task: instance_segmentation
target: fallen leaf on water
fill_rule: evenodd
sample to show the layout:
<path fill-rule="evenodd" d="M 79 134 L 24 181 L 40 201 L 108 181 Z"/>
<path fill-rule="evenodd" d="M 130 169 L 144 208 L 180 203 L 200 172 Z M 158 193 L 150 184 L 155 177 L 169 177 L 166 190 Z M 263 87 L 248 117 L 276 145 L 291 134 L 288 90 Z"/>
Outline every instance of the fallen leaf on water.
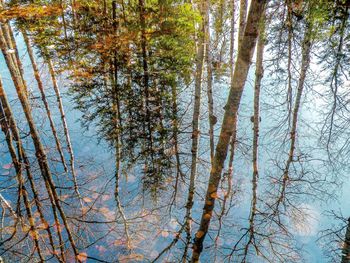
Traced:
<path fill-rule="evenodd" d="M 103 201 L 107 201 L 107 200 L 111 199 L 111 195 L 103 195 L 102 198 Z"/>
<path fill-rule="evenodd" d="M 48 229 L 49 227 L 49 225 L 46 221 L 42 223 L 37 226 L 37 229 L 42 230 Z"/>
<path fill-rule="evenodd" d="M 169 236 L 169 232 L 165 230 L 164 229 L 161 233 L 162 237 L 168 237 Z"/>
<path fill-rule="evenodd" d="M 85 197 L 83 198 L 84 202 L 89 203 L 93 202 L 92 201 L 92 199 L 88 197 Z"/>
<path fill-rule="evenodd" d="M 77 260 L 82 262 L 86 262 L 87 258 L 87 253 L 83 252 L 81 254 L 80 252 L 77 256 Z"/>
<path fill-rule="evenodd" d="M 138 254 L 135 253 L 128 255 L 123 255 L 118 257 L 118 260 L 122 263 L 130 262 L 141 261 L 145 258 L 144 257 L 142 254 Z"/>
<path fill-rule="evenodd" d="M 3 165 L 2 169 L 3 167 L 3 169 L 7 169 L 7 170 L 11 168 L 12 167 L 12 163 L 7 164 Z"/>

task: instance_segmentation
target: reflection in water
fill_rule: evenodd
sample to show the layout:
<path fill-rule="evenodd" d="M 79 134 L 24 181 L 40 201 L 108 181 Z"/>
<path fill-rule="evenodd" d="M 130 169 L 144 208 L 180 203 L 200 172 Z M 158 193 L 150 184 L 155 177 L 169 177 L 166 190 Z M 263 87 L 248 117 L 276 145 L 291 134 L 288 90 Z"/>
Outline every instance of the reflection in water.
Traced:
<path fill-rule="evenodd" d="M 18 261 L 22 262 L 198 262 L 200 257 L 206 262 L 311 262 L 300 248 L 304 242 L 311 257 L 321 259 L 320 248 L 314 249 L 325 202 L 335 196 L 342 173 L 347 167 L 347 109 L 346 74 L 339 72 L 347 68 L 348 55 L 346 50 L 349 12 L 347 3 L 328 5 L 312 1 L 303 1 L 279 3 L 253 0 L 245 1 L 196 1 L 103 0 L 43 1 L 0 1 L 0 46 L 2 53 L 0 91 L 1 156 L 0 229 L 0 254 L 6 262 Z M 331 258 L 346 261 L 349 255 L 348 229 L 345 217 L 333 212 L 331 220 L 341 221 L 340 225 L 322 232 L 321 245 L 329 236 L 333 240 Z M 313 57 L 316 51 L 328 51 L 331 62 L 325 66 Z M 326 80 L 320 84 L 314 74 L 321 68 Z M 249 73 L 256 51 L 255 76 Z M 312 108 L 312 103 L 323 104 L 322 110 Z"/>

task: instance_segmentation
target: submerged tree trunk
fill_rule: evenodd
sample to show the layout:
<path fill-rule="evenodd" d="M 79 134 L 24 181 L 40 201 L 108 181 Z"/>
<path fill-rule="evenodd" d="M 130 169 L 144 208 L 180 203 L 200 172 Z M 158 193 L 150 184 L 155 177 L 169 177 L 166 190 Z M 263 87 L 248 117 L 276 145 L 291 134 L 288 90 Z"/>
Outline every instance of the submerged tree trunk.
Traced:
<path fill-rule="evenodd" d="M 234 84 L 231 88 L 226 106 L 219 139 L 216 149 L 213 165 L 211 169 L 202 217 L 199 229 L 196 234 L 193 249 L 193 253 L 192 262 L 198 262 L 201 253 L 203 248 L 203 242 L 208 230 L 217 196 L 217 191 L 220 180 L 223 167 L 227 154 L 230 139 L 234 130 L 235 118 L 239 107 L 241 96 L 243 91 L 258 35 L 259 20 L 263 13 L 264 7 L 267 1 L 252 0 L 245 31 L 242 42 L 243 48 L 239 48 L 237 60 L 233 76 Z"/>

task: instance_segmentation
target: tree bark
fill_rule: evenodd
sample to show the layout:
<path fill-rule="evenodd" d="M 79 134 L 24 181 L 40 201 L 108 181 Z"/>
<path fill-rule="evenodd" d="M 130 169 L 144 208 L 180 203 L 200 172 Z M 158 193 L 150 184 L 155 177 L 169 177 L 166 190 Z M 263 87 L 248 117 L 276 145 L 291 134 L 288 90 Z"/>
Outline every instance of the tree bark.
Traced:
<path fill-rule="evenodd" d="M 239 49 L 241 45 L 244 37 L 245 28 L 246 24 L 247 11 L 248 5 L 248 1 L 246 0 L 240 0 L 239 17 L 239 29 L 238 36 L 239 34 L 238 41 L 238 47 Z"/>

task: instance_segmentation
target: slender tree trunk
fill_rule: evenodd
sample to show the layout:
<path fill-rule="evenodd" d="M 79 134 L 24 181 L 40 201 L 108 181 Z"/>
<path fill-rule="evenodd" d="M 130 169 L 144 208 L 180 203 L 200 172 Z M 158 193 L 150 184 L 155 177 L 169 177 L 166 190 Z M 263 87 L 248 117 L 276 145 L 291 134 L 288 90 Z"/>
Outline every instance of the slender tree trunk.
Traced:
<path fill-rule="evenodd" d="M 292 43 L 293 37 L 292 16 L 292 12 L 291 1 L 289 0 L 287 2 L 287 17 L 288 37 L 288 59 L 287 63 L 288 79 L 287 100 L 288 120 L 288 125 L 290 129 L 291 116 L 292 108 L 292 99 L 293 101 L 292 94 L 293 96 L 292 87 Z"/>
<path fill-rule="evenodd" d="M 209 124 L 209 131 L 210 151 L 210 155 L 211 165 L 213 164 L 214 152 L 215 151 L 214 144 L 214 126 L 216 123 L 216 117 L 214 116 L 213 95 L 213 89 L 212 91 L 213 82 L 212 59 L 210 45 L 211 41 L 210 32 L 210 22 L 209 18 L 210 2 L 211 1 L 207 0 L 206 16 L 205 25 L 206 26 L 205 31 L 205 55 L 207 67 L 207 92 L 208 102 Z M 222 8 L 223 10 L 223 7 L 219 7 Z M 219 3 L 222 4 L 224 3 Z"/>
<path fill-rule="evenodd" d="M 22 165 L 21 160 L 17 158 L 17 156 L 13 142 L 13 136 L 11 132 L 8 124 L 8 120 L 6 119 L 5 114 L 2 103 L 0 101 L 0 122 L 1 128 L 5 136 L 10 155 L 11 155 L 12 161 L 16 171 L 16 175 L 19 186 L 20 192 L 19 190 L 19 195 L 23 195 L 23 199 L 26 211 L 28 218 L 30 229 L 30 233 L 34 241 L 35 248 L 41 261 L 44 261 L 39 242 L 39 235 L 36 228 L 35 224 L 35 220 L 33 217 L 32 210 L 28 193 L 24 184 L 22 173 Z"/>
<path fill-rule="evenodd" d="M 22 79 L 23 83 L 25 83 L 23 68 L 22 62 L 21 62 L 18 50 L 13 32 L 9 22 L 7 22 L 1 26 L 3 31 L 3 34 L 6 40 L 7 48 L 8 48 L 7 52 L 10 52 L 14 64 L 17 68 Z M 2 3 L 3 5 L 3 1 L 1 1 Z"/>
<path fill-rule="evenodd" d="M 115 128 L 115 143 L 114 141 L 115 147 L 115 189 L 114 191 L 115 199 L 119 214 L 121 215 L 124 227 L 124 231 L 126 236 L 127 248 L 130 249 L 131 247 L 131 241 L 129 233 L 128 224 L 120 199 L 119 188 L 120 173 L 121 153 L 121 137 L 120 139 L 122 128 L 122 121 L 120 111 L 120 104 L 118 80 L 118 68 L 117 53 L 118 52 L 114 51 L 111 66 L 112 72 L 111 77 L 113 88 L 113 114 L 114 112 L 113 120 Z M 113 25 L 114 33 L 116 33 L 117 28 L 116 5 L 116 1 L 112 1 L 112 11 Z"/>
<path fill-rule="evenodd" d="M 34 199 L 35 204 L 37 208 L 42 225 L 45 226 L 47 225 L 46 231 L 48 235 L 51 247 L 53 252 L 55 251 L 55 247 L 52 234 L 44 215 L 43 210 L 42 212 L 41 204 L 39 200 L 39 195 L 34 182 L 34 178 L 31 172 L 29 160 L 25 152 L 18 128 L 9 104 L 7 97 L 3 88 L 2 82 L 0 77 L 0 102 L 4 111 L 4 114 L 8 122 L 8 125 L 10 129 L 14 139 L 16 143 L 18 155 L 20 160 L 23 160 L 28 180 L 30 184 Z M 62 242 L 61 243 L 62 260 L 55 254 L 56 258 L 61 262 L 65 262 L 64 255 L 64 246 L 62 237 L 60 231 L 57 232 L 59 238 Z M 57 212 L 55 206 L 53 202 L 52 195 L 53 194 L 49 193 L 50 200 L 53 205 L 54 216 L 56 223 L 59 222 L 57 218 Z"/>
<path fill-rule="evenodd" d="M 302 94 L 303 92 L 306 75 L 309 68 L 310 61 L 311 43 L 310 35 L 312 31 L 311 24 L 307 23 L 302 46 L 302 55 L 300 75 L 297 90 L 293 112 L 292 119 L 292 127 L 290 133 L 290 146 L 289 151 L 288 158 L 285 165 L 282 178 L 282 184 L 280 194 L 278 199 L 276 203 L 276 212 L 278 212 L 279 206 L 284 200 L 287 184 L 289 180 L 289 170 L 294 158 L 294 154 L 296 141 L 297 136 L 296 136 L 299 111 L 300 107 Z"/>
<path fill-rule="evenodd" d="M 342 258 L 341 263 L 349 263 L 350 261 L 350 217 L 348 220 L 348 224 L 346 230 L 344 244 L 342 250 Z"/>
<path fill-rule="evenodd" d="M 228 184 L 227 190 L 224 196 L 221 214 L 219 216 L 219 228 L 218 235 L 220 234 L 221 228 L 221 220 L 225 213 L 227 200 L 231 195 L 232 186 L 233 164 L 235 154 L 236 140 L 236 128 L 237 116 L 235 116 L 235 118 L 233 126 L 235 127 L 231 138 L 230 147 L 230 154 L 229 161 L 228 170 L 226 174 L 227 180 L 227 186 Z M 234 53 L 235 31 L 235 0 L 231 0 L 231 8 L 232 12 L 231 17 L 230 43 L 230 86 L 231 88 L 234 84 L 234 80 L 233 78 L 235 62 L 234 61 Z"/>
<path fill-rule="evenodd" d="M 255 217 L 257 213 L 257 200 L 258 202 L 257 191 L 259 174 L 258 165 L 258 146 L 259 134 L 260 112 L 260 93 L 261 83 L 263 76 L 263 56 L 264 52 L 265 32 L 265 14 L 261 20 L 259 33 L 259 37 L 257 45 L 256 66 L 255 74 L 254 97 L 254 106 L 253 129 L 253 149 L 252 164 L 253 168 L 252 185 L 252 193 L 251 208 L 249 220 L 249 236 L 247 244 L 244 250 L 244 257 L 243 262 L 246 262 L 246 258 L 249 250 L 249 246 L 253 243 L 255 232 Z"/>
<path fill-rule="evenodd" d="M 25 116 L 29 126 L 30 132 L 31 137 L 35 148 L 35 152 L 43 178 L 48 187 L 47 191 L 52 193 L 54 200 L 66 229 L 67 235 L 74 253 L 76 256 L 79 254 L 69 225 L 65 214 L 60 202 L 48 163 L 46 154 L 37 129 L 32 115 L 32 110 L 27 96 L 25 83 L 22 82 L 21 76 L 6 50 L 6 41 L 3 35 L 2 29 L 0 29 L 0 47 L 3 52 L 8 67 L 17 92 L 18 97 L 22 106 Z"/>
<path fill-rule="evenodd" d="M 52 118 L 51 112 L 46 96 L 43 84 L 40 75 L 38 67 L 35 60 L 32 48 L 32 44 L 25 30 L 21 30 L 27 49 L 30 59 L 34 73 L 35 78 L 37 82 L 41 97 L 44 104 L 45 108 L 49 121 L 50 125 L 55 141 L 57 150 L 59 153 L 62 164 L 64 167 L 65 172 L 67 172 L 68 171 L 66 163 L 61 145 L 55 126 L 54 122 Z"/>
<path fill-rule="evenodd" d="M 69 156 L 70 154 L 70 167 L 72 174 L 73 180 L 74 190 L 77 195 L 78 198 L 81 199 L 81 196 L 79 190 L 75 168 L 75 158 L 73 148 L 71 142 L 70 135 L 69 131 L 65 114 L 65 112 L 59 87 L 57 82 L 56 75 L 53 65 L 52 60 L 48 57 L 46 57 L 46 62 L 48 66 L 56 97 L 60 113 L 62 123 L 67 145 Z"/>
<path fill-rule="evenodd" d="M 203 67 L 205 55 L 205 49 L 206 45 L 205 43 L 207 32 L 206 32 L 208 20 L 207 22 L 208 0 L 202 0 L 200 4 L 200 9 L 203 22 L 200 26 L 201 30 L 201 34 L 198 40 L 198 48 L 196 58 L 195 86 L 194 103 L 192 122 L 192 135 L 191 158 L 190 180 L 189 184 L 188 195 L 186 206 L 185 226 L 186 234 L 186 244 L 183 256 L 183 261 L 186 261 L 187 255 L 188 246 L 191 240 L 191 211 L 193 206 L 193 202 L 195 190 L 195 181 L 197 170 L 197 165 L 198 147 L 200 130 L 199 129 L 199 121 L 200 113 L 201 95 L 202 81 L 203 71 Z"/>
<path fill-rule="evenodd" d="M 239 106 L 242 94 L 256 43 L 258 35 L 258 27 L 260 18 L 263 13 L 264 7 L 267 1 L 252 0 L 249 13 L 242 44 L 245 48 L 239 48 L 237 60 L 233 76 L 234 84 L 231 88 L 226 106 L 220 134 L 214 158 L 214 163 L 211 169 L 202 217 L 199 229 L 196 234 L 193 249 L 193 253 L 192 262 L 198 262 L 201 253 L 203 248 L 203 241 L 208 231 L 217 195 L 217 191 L 221 176 L 222 171 L 228 150 L 230 139 L 234 130 L 235 119 Z"/>
<path fill-rule="evenodd" d="M 222 214 L 224 214 L 227 200 L 231 193 L 232 187 L 233 165 L 235 154 L 237 135 L 237 119 L 238 117 L 236 112 L 233 126 L 235 127 L 231 137 L 230 148 L 230 155 L 227 175 L 228 185 L 228 190 L 224 197 L 224 201 L 222 210 Z M 247 0 L 240 0 L 239 17 L 239 21 L 238 44 L 238 49 L 239 49 L 243 40 L 246 23 L 247 9 L 247 4 L 248 4 Z M 233 13 L 231 19 L 231 35 L 230 58 L 230 62 L 231 88 L 234 84 L 234 79 L 233 77 L 235 64 L 234 61 L 234 22 L 235 18 Z M 233 10 L 234 10 L 234 0 L 232 2 Z"/>
<path fill-rule="evenodd" d="M 179 131 L 178 116 L 177 95 L 177 90 L 175 85 L 172 85 L 172 129 L 173 135 L 174 147 L 176 163 L 176 177 L 175 181 L 174 192 L 173 203 L 177 202 L 176 201 L 177 194 L 178 190 L 178 185 L 180 177 L 183 179 L 184 176 L 181 170 L 181 165 L 179 151 L 178 135 Z"/>
<path fill-rule="evenodd" d="M 348 26 L 349 20 L 348 21 L 349 15 L 349 7 L 346 7 L 344 11 L 346 15 L 344 15 L 341 25 L 339 34 L 340 36 L 339 42 L 336 53 L 336 59 L 335 63 L 330 82 L 331 90 L 333 94 L 333 103 L 330 115 L 330 119 L 329 124 L 330 124 L 328 136 L 327 141 L 327 150 L 329 150 L 329 148 L 331 141 L 333 130 L 334 124 L 334 120 L 338 103 L 338 93 L 339 85 L 338 80 L 339 82 L 338 76 L 340 70 L 341 72 L 341 63 L 342 59 L 344 59 L 343 53 L 344 45 L 344 40 L 347 36 L 346 30 Z"/>
<path fill-rule="evenodd" d="M 141 46 L 142 56 L 143 78 L 143 86 L 145 94 L 145 115 L 146 113 L 145 119 L 148 131 L 148 135 L 149 145 L 148 150 L 151 157 L 152 169 L 154 172 L 153 141 L 153 134 L 151 122 L 151 115 L 149 99 L 150 97 L 150 87 L 148 57 L 147 45 L 146 32 L 146 21 L 145 4 L 144 0 L 139 0 L 140 23 L 141 29 Z"/>
<path fill-rule="evenodd" d="M 247 14 L 248 2 L 247 0 L 240 0 L 239 19 L 239 30 L 238 34 L 239 34 L 238 43 L 238 47 L 239 49 L 243 40 L 245 30 Z"/>

